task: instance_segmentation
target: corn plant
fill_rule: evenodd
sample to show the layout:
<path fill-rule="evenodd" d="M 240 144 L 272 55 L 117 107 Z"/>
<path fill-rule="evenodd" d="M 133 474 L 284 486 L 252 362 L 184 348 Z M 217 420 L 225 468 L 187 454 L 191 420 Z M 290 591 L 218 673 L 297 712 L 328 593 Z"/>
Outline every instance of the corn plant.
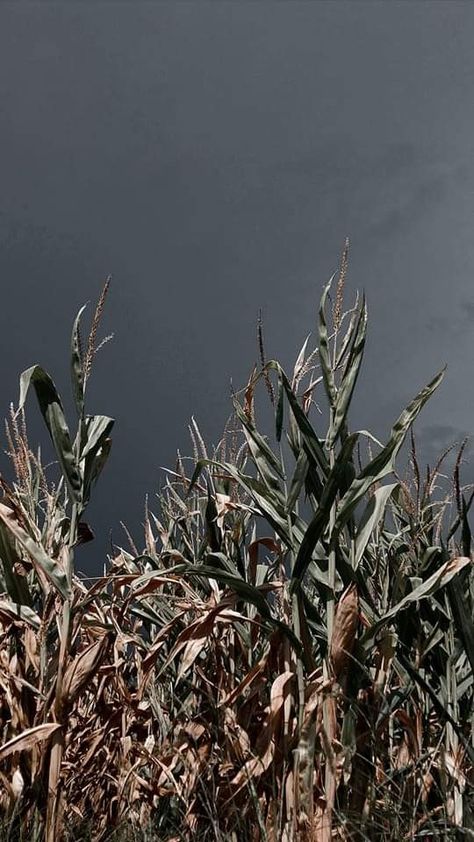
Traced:
<path fill-rule="evenodd" d="M 100 298 L 85 351 L 80 337 L 81 310 L 72 329 L 71 370 L 78 428 L 72 436 L 58 392 L 47 372 L 35 365 L 21 376 L 19 409 L 9 419 L 6 438 L 16 477 L 12 483 L 2 478 L 0 509 L 0 691 L 2 722 L 0 753 L 0 810 L 7 839 L 80 839 L 207 840 L 263 842 L 456 838 L 472 825 L 474 598 L 469 513 L 474 493 L 461 483 L 462 443 L 451 475 L 446 472 L 448 451 L 425 473 L 419 466 L 413 423 L 444 377 L 440 371 L 396 418 L 385 444 L 366 431 L 350 431 L 350 409 L 363 358 L 367 327 L 365 299 L 343 309 L 349 250 L 346 243 L 338 274 L 325 286 L 317 316 L 315 348 L 307 337 L 289 376 L 277 360 L 266 361 L 261 320 L 258 327 L 259 362 L 244 389 L 233 396 L 233 411 L 218 447 L 208 448 L 193 418 L 190 427 L 193 456 L 177 458 L 155 503 L 145 505 L 143 548 L 138 548 L 128 532 L 128 548 L 115 547 L 104 574 L 87 586 L 75 569 L 76 546 L 93 537 L 84 515 L 91 491 L 109 455 L 112 418 L 85 415 L 85 393 L 96 348 L 96 335 L 107 289 Z M 59 473 L 54 482 L 28 443 L 24 407 L 33 387 L 56 454 Z M 271 403 L 272 429 L 259 422 L 261 387 Z M 399 467 L 405 442 L 409 445 L 408 465 Z"/>
<path fill-rule="evenodd" d="M 301 351 L 290 379 L 276 360 L 266 363 L 252 376 L 234 410 L 245 445 L 230 460 L 208 455 L 196 427 L 193 476 L 187 477 L 181 460 L 161 502 L 167 524 L 155 521 L 162 548 L 157 554 L 150 519 L 147 523 L 148 570 L 134 584 L 152 591 L 159 567 L 200 589 L 201 597 L 179 603 L 183 612 L 164 624 L 152 649 L 155 664 L 174 630 L 174 646 L 162 661 L 159 677 L 176 662 L 173 693 L 182 706 L 173 722 L 201 723 L 205 760 L 182 766 L 182 784 L 190 833 L 209 825 L 211 806 L 214 826 L 226 839 L 237 821 L 249 838 L 329 840 L 336 833 L 351 838 L 396 839 L 462 827 L 469 807 L 468 782 L 472 761 L 472 583 L 468 507 L 458 483 L 456 519 L 443 535 L 441 525 L 447 501 L 433 499 L 440 467 L 429 473 L 423 488 L 413 450 L 414 490 L 394 475 L 395 459 L 422 408 L 443 379 L 440 371 L 401 413 L 384 445 L 365 432 L 349 432 L 348 414 L 363 355 L 367 322 L 365 300 L 343 314 L 342 303 L 348 252 L 344 253 L 328 327 L 328 304 L 333 278 L 324 291 L 318 315 L 318 348 L 308 352 L 308 339 Z M 275 409 L 275 448 L 256 426 L 253 395 L 259 381 L 264 381 Z M 324 391 L 328 406 L 327 430 L 323 436 L 308 418 L 317 386 Z M 365 440 L 369 457 L 362 464 L 361 443 Z M 460 547 L 453 539 L 459 529 L 462 533 Z"/>
<path fill-rule="evenodd" d="M 72 438 L 60 397 L 50 375 L 36 364 L 21 375 L 19 410 L 13 414 L 7 430 L 10 452 L 17 480 L 10 486 L 2 480 L 4 496 L 0 506 L 0 547 L 5 592 L 2 660 L 4 702 L 9 710 L 0 758 L 11 757 L 14 771 L 6 791 L 11 805 L 25 792 L 25 802 L 46 809 L 45 838 L 49 840 L 58 839 L 61 808 L 61 771 L 70 721 L 70 712 L 80 690 L 90 680 L 110 643 L 109 635 L 95 629 L 94 642 L 82 649 L 80 628 L 88 598 L 86 589 L 75 579 L 74 561 L 75 547 L 91 537 L 90 529 L 82 519 L 93 487 L 108 457 L 113 420 L 105 416 L 85 414 L 85 391 L 96 349 L 95 340 L 107 290 L 106 284 L 95 313 L 87 347 L 83 353 L 80 335 L 81 310 L 74 324 L 71 349 L 71 371 L 77 418 L 77 433 Z M 30 450 L 26 429 L 24 407 L 28 392 L 33 388 L 49 433 L 60 470 L 59 482 L 55 485 L 48 482 L 39 453 L 36 457 Z M 32 758 L 25 776 L 19 761 L 26 747 Z M 31 830 L 32 837 L 42 832 L 36 822 Z"/>

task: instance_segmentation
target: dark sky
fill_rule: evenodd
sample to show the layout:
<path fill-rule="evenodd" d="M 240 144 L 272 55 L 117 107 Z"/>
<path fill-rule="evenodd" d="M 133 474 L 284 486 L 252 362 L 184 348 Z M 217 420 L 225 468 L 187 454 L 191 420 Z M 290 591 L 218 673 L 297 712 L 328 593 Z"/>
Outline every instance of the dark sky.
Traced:
<path fill-rule="evenodd" d="M 297 2 L 147 3 L 133 2 L 7 3 L 0 4 L 0 268 L 2 281 L 1 412 L 18 396 L 18 373 L 37 361 L 49 370 L 64 393 L 68 390 L 68 345 L 72 320 L 81 303 L 98 297 L 105 275 L 114 275 L 103 332 L 115 331 L 115 339 L 101 352 L 91 384 L 88 410 L 115 416 L 114 454 L 96 492 L 89 519 L 95 529 L 123 544 L 120 519 L 139 537 L 145 494 L 158 490 L 161 465 L 173 465 L 176 448 L 189 453 L 187 423 L 193 413 L 208 441 L 216 443 L 230 409 L 229 385 L 242 386 L 255 359 L 255 322 L 258 309 L 263 308 L 267 353 L 290 365 L 313 325 L 322 286 L 335 268 L 346 233 L 352 241 L 349 289 L 366 289 L 369 307 L 369 339 L 352 424 L 384 435 L 403 406 L 446 361 L 449 367 L 443 386 L 416 426 L 427 458 L 473 429 L 474 287 L 474 4 L 470 2 Z M 83 567 L 98 569 L 106 539 L 84 549 Z"/>

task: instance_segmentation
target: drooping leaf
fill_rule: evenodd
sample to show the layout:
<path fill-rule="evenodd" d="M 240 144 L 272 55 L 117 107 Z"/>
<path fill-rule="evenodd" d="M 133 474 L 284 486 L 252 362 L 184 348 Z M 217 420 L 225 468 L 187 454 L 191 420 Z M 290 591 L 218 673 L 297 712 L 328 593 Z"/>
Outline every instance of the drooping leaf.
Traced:
<path fill-rule="evenodd" d="M 86 432 L 87 436 L 85 445 L 80 455 L 82 460 L 90 453 L 97 450 L 100 446 L 102 441 L 109 436 L 114 424 L 114 419 L 106 416 L 97 415 L 95 416 L 88 416 L 85 420 Z"/>
<path fill-rule="evenodd" d="M 23 605 L 5 600 L 0 600 L 0 615 L 3 615 L 11 620 L 20 620 L 29 624 L 33 628 L 38 631 L 41 625 L 41 620 L 37 613 L 31 609 L 28 605 Z"/>
<path fill-rule="evenodd" d="M 10 532 L 31 558 L 33 564 L 38 566 L 43 572 L 51 583 L 64 598 L 69 598 L 70 592 L 66 575 L 58 563 L 49 557 L 41 544 L 34 540 L 19 523 L 13 510 L 0 502 L 0 518 Z"/>
<path fill-rule="evenodd" d="M 93 677 L 101 663 L 108 647 L 111 641 L 111 634 L 109 633 L 90 645 L 78 655 L 74 659 L 68 666 L 64 675 L 62 687 L 62 698 L 63 704 L 71 704 L 85 686 Z"/>
<path fill-rule="evenodd" d="M 286 635 L 297 651 L 301 651 L 301 643 L 287 624 L 274 618 L 271 612 L 270 607 L 262 591 L 258 588 L 248 583 L 243 579 L 233 575 L 224 570 L 220 570 L 207 565 L 191 565 L 187 564 L 174 569 L 188 575 L 205 576 L 216 580 L 220 584 L 230 588 L 241 599 L 255 606 L 262 618 L 274 626 L 280 629 Z"/>
<path fill-rule="evenodd" d="M 82 497 L 82 480 L 79 468 L 77 464 L 69 431 L 65 417 L 60 397 L 50 376 L 40 366 L 36 365 L 22 373 L 20 380 L 20 392 L 19 409 L 23 409 L 31 384 L 34 387 L 40 409 L 53 442 L 57 457 L 72 497 L 75 502 L 80 504 Z"/>
<path fill-rule="evenodd" d="M 0 747 L 0 761 L 2 761 L 7 757 L 13 753 L 31 749 L 41 742 L 50 738 L 54 732 L 61 728 L 61 725 L 57 723 L 45 723 L 25 730 Z"/>
<path fill-rule="evenodd" d="M 292 539 L 288 529 L 288 522 L 285 510 L 285 503 L 283 495 L 278 496 L 270 491 L 259 481 L 237 469 L 230 463 L 223 463 L 212 460 L 201 459 L 196 465 L 188 490 L 188 496 L 205 467 L 214 466 L 227 473 L 250 495 L 256 505 L 288 547 L 292 547 Z"/>
<path fill-rule="evenodd" d="M 373 639 L 377 631 L 397 616 L 410 605 L 431 596 L 446 585 L 461 571 L 467 566 L 471 564 L 471 558 L 461 556 L 447 561 L 425 581 L 416 587 L 394 606 L 390 609 L 372 625 L 363 636 L 364 644 Z"/>
<path fill-rule="evenodd" d="M 111 444 L 110 433 L 114 424 L 114 419 L 104 416 L 91 416 L 85 419 L 84 426 L 84 445 L 82 450 L 81 457 L 83 476 L 83 502 L 85 506 L 88 503 L 90 496 L 92 486 L 97 480 L 106 462 L 110 452 Z"/>
<path fill-rule="evenodd" d="M 4 524 L 0 521 L 0 561 L 3 567 L 4 576 L 8 594 L 14 602 L 20 605 L 27 605 L 31 606 L 32 601 L 26 578 L 16 573 L 14 567 L 20 560 L 14 544 L 14 540 L 12 535 Z"/>
<path fill-rule="evenodd" d="M 88 453 L 85 460 L 84 469 L 84 490 L 83 501 L 84 505 L 88 503 L 90 496 L 91 488 L 97 481 L 109 457 L 112 444 L 112 438 L 103 437 L 98 448 L 94 451 Z"/>

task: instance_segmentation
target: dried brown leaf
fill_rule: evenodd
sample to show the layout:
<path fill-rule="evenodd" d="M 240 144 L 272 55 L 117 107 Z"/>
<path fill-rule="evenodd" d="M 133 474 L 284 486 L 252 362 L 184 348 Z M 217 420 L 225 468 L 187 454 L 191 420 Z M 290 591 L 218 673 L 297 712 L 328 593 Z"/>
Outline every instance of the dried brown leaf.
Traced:
<path fill-rule="evenodd" d="M 70 704 L 76 697 L 96 672 L 105 654 L 111 640 L 110 634 L 106 634 L 100 639 L 86 648 L 83 652 L 79 654 L 67 668 L 64 675 L 62 693 L 62 700 L 63 704 Z"/>
<path fill-rule="evenodd" d="M 358 596 L 356 586 L 353 582 L 344 592 L 339 601 L 337 606 L 331 643 L 331 661 L 335 676 L 338 680 L 346 669 L 354 646 L 358 622 L 359 612 Z"/>
<path fill-rule="evenodd" d="M 24 731 L 16 736 L 0 747 L 0 761 L 4 760 L 8 756 L 15 752 L 31 749 L 40 742 L 49 739 L 53 733 L 61 727 L 58 723 L 45 723 Z"/>

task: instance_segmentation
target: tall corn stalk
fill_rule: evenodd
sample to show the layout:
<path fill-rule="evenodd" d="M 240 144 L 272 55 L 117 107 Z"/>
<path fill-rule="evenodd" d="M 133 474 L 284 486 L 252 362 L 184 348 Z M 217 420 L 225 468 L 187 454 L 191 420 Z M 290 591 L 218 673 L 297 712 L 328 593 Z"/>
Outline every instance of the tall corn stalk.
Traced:
<path fill-rule="evenodd" d="M 15 599 L 20 616 L 25 616 L 33 627 L 38 627 L 38 645 L 40 649 L 39 686 L 37 691 L 43 702 L 36 715 L 37 724 L 22 734 L 22 739 L 33 745 L 48 739 L 50 747 L 41 759 L 37 758 L 47 790 L 37 780 L 37 797 L 46 803 L 46 841 L 51 842 L 60 836 L 62 767 L 71 701 L 76 690 L 93 672 L 104 646 L 104 640 L 87 654 L 71 658 L 72 638 L 75 620 L 80 622 L 81 609 L 74 580 L 74 554 L 76 545 L 91 536 L 90 530 L 82 520 L 92 489 L 108 457 L 113 420 L 105 416 L 85 416 L 85 390 L 96 350 L 95 339 L 108 287 L 107 283 L 97 306 L 87 347 L 83 355 L 80 336 L 80 323 L 83 307 L 74 322 L 71 345 L 71 375 L 78 420 L 76 437 L 72 439 L 58 392 L 49 374 L 36 364 L 21 375 L 19 409 L 12 419 L 12 429 L 9 433 L 11 455 L 17 469 L 17 485 L 10 488 L 4 483 L 5 502 L 0 505 L 4 572 L 9 596 Z M 29 448 L 23 411 L 27 395 L 33 387 L 39 406 L 50 435 L 60 470 L 59 488 L 49 488 L 39 458 L 35 459 Z M 48 651 L 48 637 L 58 634 L 55 658 L 51 663 Z M 32 566 L 32 576 L 18 576 L 18 567 L 23 564 L 25 555 Z M 32 605 L 41 606 L 40 613 L 30 614 Z M 5 757 L 11 752 L 8 744 L 1 751 Z M 24 419 L 20 430 L 17 419 L 19 415 Z"/>

